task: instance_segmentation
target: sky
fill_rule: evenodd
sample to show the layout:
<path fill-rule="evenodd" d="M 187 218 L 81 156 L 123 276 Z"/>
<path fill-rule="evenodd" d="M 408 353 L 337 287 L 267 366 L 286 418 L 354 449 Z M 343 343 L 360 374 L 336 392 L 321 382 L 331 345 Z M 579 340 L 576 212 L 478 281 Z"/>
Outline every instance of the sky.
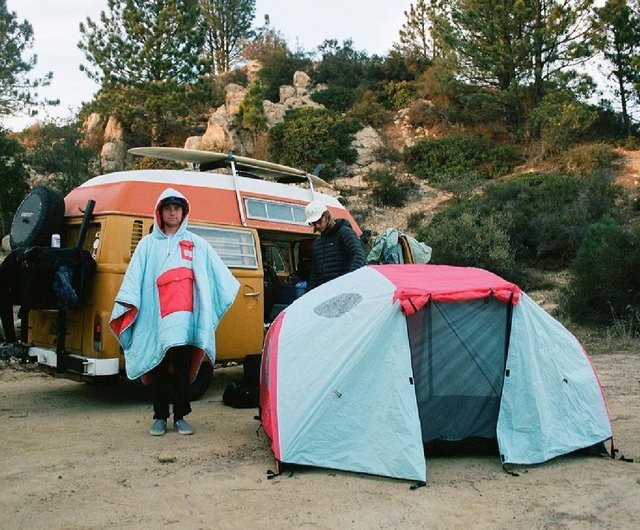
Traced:
<path fill-rule="evenodd" d="M 384 55 L 398 39 L 398 33 L 405 19 L 404 12 L 411 4 L 412 0 L 256 0 L 255 26 L 263 25 L 265 13 L 269 15 L 271 27 L 281 32 L 292 50 L 303 49 L 311 52 L 326 39 L 336 39 L 340 42 L 352 38 L 355 50 Z M 99 87 L 79 70 L 79 65 L 86 59 L 76 45 L 80 40 L 79 23 L 89 18 L 98 22 L 100 12 L 107 9 L 107 0 L 7 0 L 7 10 L 16 13 L 19 23 L 26 19 L 32 25 L 34 33 L 34 45 L 29 55 L 35 53 L 39 59 L 32 73 L 35 77 L 40 77 L 50 70 L 54 73 L 50 86 L 38 90 L 41 97 L 60 100 L 60 105 L 41 112 L 37 119 L 65 119 L 73 117 L 83 102 L 91 101 Z M 34 118 L 16 116 L 3 121 L 2 125 L 11 130 L 19 131 L 34 122 Z"/>

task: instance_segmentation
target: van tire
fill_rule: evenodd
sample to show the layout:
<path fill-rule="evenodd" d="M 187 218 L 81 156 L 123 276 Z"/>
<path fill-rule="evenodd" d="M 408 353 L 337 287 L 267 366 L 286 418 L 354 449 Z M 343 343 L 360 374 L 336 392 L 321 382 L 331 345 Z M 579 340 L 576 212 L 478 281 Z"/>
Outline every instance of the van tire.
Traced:
<path fill-rule="evenodd" d="M 49 246 L 51 242 L 51 234 L 60 233 L 63 226 L 65 208 L 64 197 L 57 191 L 41 186 L 33 189 L 23 200 L 16 211 L 12 221 L 10 233 L 10 245 L 12 249 L 35 246 Z"/>
<path fill-rule="evenodd" d="M 262 354 L 250 354 L 245 357 L 243 361 L 243 379 L 245 384 L 249 386 L 256 387 L 260 385 L 261 356 Z"/>
<path fill-rule="evenodd" d="M 209 362 L 203 361 L 200 366 L 198 373 L 194 381 L 190 384 L 189 395 L 191 401 L 196 401 L 202 397 L 208 389 L 211 383 L 213 375 L 213 365 Z"/>

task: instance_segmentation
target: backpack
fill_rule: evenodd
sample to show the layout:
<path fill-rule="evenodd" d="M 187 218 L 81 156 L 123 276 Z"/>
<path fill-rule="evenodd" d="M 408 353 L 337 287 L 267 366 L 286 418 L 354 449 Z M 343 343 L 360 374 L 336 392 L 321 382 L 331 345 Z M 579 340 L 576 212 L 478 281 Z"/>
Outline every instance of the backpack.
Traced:
<path fill-rule="evenodd" d="M 256 408 L 259 404 L 259 387 L 249 385 L 242 379 L 235 379 L 225 388 L 222 399 L 224 404 L 233 408 Z"/>

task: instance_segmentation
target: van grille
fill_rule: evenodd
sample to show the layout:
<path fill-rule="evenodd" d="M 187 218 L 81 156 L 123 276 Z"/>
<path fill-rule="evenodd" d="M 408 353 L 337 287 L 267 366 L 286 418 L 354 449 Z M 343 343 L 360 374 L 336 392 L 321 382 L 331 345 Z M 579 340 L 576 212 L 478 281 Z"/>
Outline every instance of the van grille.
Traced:
<path fill-rule="evenodd" d="M 142 237 L 143 231 L 143 223 L 139 220 L 135 220 L 133 223 L 131 238 L 131 254 L 132 256 L 138 244 Z"/>

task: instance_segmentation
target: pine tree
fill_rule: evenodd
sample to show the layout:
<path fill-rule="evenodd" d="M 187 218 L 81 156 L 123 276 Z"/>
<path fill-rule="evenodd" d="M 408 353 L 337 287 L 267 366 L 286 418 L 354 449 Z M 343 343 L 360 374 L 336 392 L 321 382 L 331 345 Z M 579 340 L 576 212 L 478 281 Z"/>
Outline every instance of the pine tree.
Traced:
<path fill-rule="evenodd" d="M 289 52 L 285 38 L 280 31 L 270 26 L 270 18 L 268 14 L 264 18 L 264 22 L 263 26 L 256 28 L 254 38 L 243 47 L 242 54 L 243 59 L 251 61 L 256 60 L 260 61 L 265 57 L 275 53 L 282 54 L 286 54 Z"/>
<path fill-rule="evenodd" d="M 80 67 L 89 77 L 102 85 L 95 104 L 104 114 L 113 113 L 131 130 L 149 138 L 153 146 L 159 143 L 168 126 L 186 118 L 190 110 L 188 96 L 200 79 L 202 65 L 199 58 L 203 43 L 203 34 L 200 28 L 198 0 L 108 0 L 108 12 L 102 12 L 97 23 L 90 19 L 80 24 L 81 40 L 79 45 L 89 64 Z"/>
<path fill-rule="evenodd" d="M 255 0 L 200 0 L 205 33 L 205 51 L 210 69 L 212 74 L 221 74 L 226 72 L 241 59 L 241 54 L 244 42 L 253 36 L 253 32 L 251 28 L 255 15 Z"/>
<path fill-rule="evenodd" d="M 592 27 L 589 21 L 593 0 L 453 0 L 449 5 L 450 11 L 447 17 L 437 19 L 437 32 L 446 43 L 448 56 L 456 59 L 455 72 L 459 78 L 477 86 L 487 88 L 498 93 L 503 106 L 507 126 L 515 133 L 521 132 L 527 116 L 526 101 L 530 109 L 536 107 L 545 95 L 545 90 L 559 75 L 587 60 L 591 54 L 590 44 Z"/>
<path fill-rule="evenodd" d="M 591 20 L 592 11 L 594 0 L 531 0 L 533 19 L 527 34 L 533 59 L 533 100 L 535 105 L 541 102 L 545 94 L 545 86 L 549 80 L 553 80 L 557 74 L 566 71 L 584 63 L 593 56 L 592 39 L 594 29 Z"/>
<path fill-rule="evenodd" d="M 53 74 L 50 72 L 40 78 L 30 78 L 29 74 L 37 63 L 37 55 L 25 56 L 32 47 L 34 38 L 32 25 L 26 20 L 18 22 L 16 13 L 7 10 L 6 0 L 0 0 L 0 54 L 0 117 L 19 113 L 25 111 L 35 114 L 37 107 L 43 104 L 57 104 L 57 101 L 42 100 L 38 97 L 37 88 L 49 85 Z"/>
<path fill-rule="evenodd" d="M 434 32 L 435 22 L 445 11 L 447 3 L 439 0 L 419 0 L 414 4 L 410 4 L 409 10 L 404 12 L 406 20 L 399 32 L 399 43 L 395 48 L 407 58 L 423 65 L 434 61 L 443 52 L 437 36 Z"/>
<path fill-rule="evenodd" d="M 634 62 L 634 57 L 637 62 L 640 51 L 640 14 L 638 10 L 638 4 L 631 5 L 625 0 L 608 0 L 602 8 L 596 9 L 596 16 L 595 23 L 599 29 L 596 44 L 606 60 L 606 71 L 607 77 L 611 76 L 615 84 L 614 92 L 619 99 L 625 132 L 628 135 L 632 127 L 628 107 L 630 102 L 638 99 L 639 94 L 633 86 L 640 86 L 640 64 Z"/>

